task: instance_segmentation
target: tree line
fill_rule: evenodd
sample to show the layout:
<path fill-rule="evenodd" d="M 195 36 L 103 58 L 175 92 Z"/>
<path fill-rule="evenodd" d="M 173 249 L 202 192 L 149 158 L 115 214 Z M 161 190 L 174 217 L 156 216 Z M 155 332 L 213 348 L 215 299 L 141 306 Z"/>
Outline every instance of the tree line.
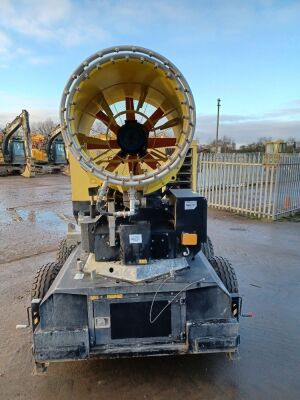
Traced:
<path fill-rule="evenodd" d="M 265 152 L 266 143 L 274 141 L 279 141 L 282 139 L 275 139 L 271 137 L 261 137 L 251 143 L 240 145 L 241 146 L 237 149 L 236 141 L 232 138 L 228 136 L 222 136 L 218 141 L 218 150 L 222 153 L 231 152 L 250 153 Z M 286 140 L 281 140 L 286 143 L 286 148 L 284 152 L 291 153 L 300 152 L 300 144 L 294 137 L 290 137 Z M 216 152 L 216 141 L 215 139 L 206 144 L 200 145 L 200 151 Z"/>

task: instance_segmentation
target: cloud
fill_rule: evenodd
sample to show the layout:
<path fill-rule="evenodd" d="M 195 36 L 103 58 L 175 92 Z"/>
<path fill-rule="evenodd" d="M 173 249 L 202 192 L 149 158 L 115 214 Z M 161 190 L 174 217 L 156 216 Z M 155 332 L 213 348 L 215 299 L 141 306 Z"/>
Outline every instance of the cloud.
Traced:
<path fill-rule="evenodd" d="M 59 101 L 56 99 L 52 99 L 43 95 L 40 96 L 36 95 L 20 93 L 15 93 L 0 89 L 0 128 L 6 126 L 6 124 L 11 122 L 17 115 L 19 115 L 24 107 L 29 113 L 29 121 L 32 123 L 43 121 L 49 118 L 53 120 L 55 123 L 59 123 Z M 40 59 L 35 61 L 40 62 Z"/>
<path fill-rule="evenodd" d="M 210 43 L 210 39 L 216 40 L 221 36 L 227 38 L 241 38 L 244 33 L 252 33 L 254 29 L 263 35 L 275 28 L 284 32 L 286 27 L 297 26 L 300 9 L 300 2 L 274 2 L 270 0 L 258 0 L 254 2 L 242 2 L 238 0 L 208 0 L 196 1 L 188 0 L 184 3 L 180 0 L 155 0 L 148 2 L 136 0 L 0 0 L 0 67 L 5 68 L 18 61 L 35 66 L 54 62 L 58 49 L 63 50 L 76 46 L 80 50 L 85 46 L 101 48 L 104 43 L 116 41 L 140 41 L 151 37 L 154 43 L 159 33 L 163 31 L 164 37 L 160 40 L 167 46 L 171 41 L 170 51 L 177 52 L 179 47 L 185 51 L 192 46 L 196 54 L 199 41 Z M 221 110 L 220 135 L 228 135 L 239 141 L 251 141 L 260 136 L 268 135 L 276 137 L 280 135 L 291 135 L 299 137 L 299 117 L 300 98 L 277 109 L 261 115 L 223 115 Z M 56 115 L 57 104 L 48 104 L 46 98 L 34 99 L 20 94 L 13 98 L 7 93 L 3 96 L 2 105 L 0 91 L 0 110 L 18 110 L 24 105 L 33 111 L 32 118 L 39 115 L 39 110 L 43 109 L 44 115 Z M 197 131 L 206 142 L 215 136 L 216 120 L 215 115 L 199 115 Z M 206 55 L 195 54 L 195 62 Z M 7 116 L 2 113 L 0 123 L 5 122 Z M 46 51 L 51 47 L 51 55 Z"/>
<path fill-rule="evenodd" d="M 0 32 L 0 54 L 6 53 L 8 50 L 11 44 L 11 40 L 9 39 L 8 35 L 1 31 Z"/>
<path fill-rule="evenodd" d="M 42 96 L 36 96 L 20 94 L 14 94 L 8 91 L 0 90 L 0 126 L 4 126 L 13 119 L 17 115 L 21 112 L 23 108 L 26 108 L 30 115 L 30 120 L 33 120 L 35 122 L 49 118 L 51 118 L 57 122 L 59 118 L 58 103 Z"/>
<path fill-rule="evenodd" d="M 11 58 L 11 54 L 10 52 L 12 44 L 11 40 L 10 39 L 7 34 L 0 30 L 0 68 L 3 68 L 8 66 L 7 63 Z"/>
<path fill-rule="evenodd" d="M 20 0 L 16 1 L 2 0 L 0 3 L 1 25 L 9 32 L 25 36 L 32 39 L 37 42 L 54 41 L 58 45 L 78 45 L 95 38 L 99 41 L 107 39 L 110 34 L 109 31 L 102 28 L 101 17 L 97 22 L 95 19 L 95 10 L 99 15 L 99 7 L 97 8 L 97 3 L 93 2 L 89 5 L 93 6 L 87 8 L 85 2 L 78 2 L 67 0 L 53 0 L 49 1 L 31 0 Z"/>
<path fill-rule="evenodd" d="M 58 110 L 54 108 L 34 108 L 30 107 L 26 109 L 29 113 L 29 118 L 30 124 L 33 124 L 41 121 L 45 121 L 47 119 L 51 119 L 55 122 L 53 123 L 58 123 L 59 121 Z M 21 113 L 22 109 L 23 108 L 19 108 L 17 112 L 0 112 L 0 129 L 4 127 L 9 123 L 12 122 L 15 117 Z"/>
<path fill-rule="evenodd" d="M 26 60 L 30 64 L 43 64 L 47 63 L 52 62 L 52 57 L 47 57 L 39 56 L 32 50 L 27 48 L 21 47 L 16 47 L 14 43 L 7 34 L 0 30 L 0 68 L 8 68 L 11 62 L 12 62 L 21 57 L 23 61 Z"/>
<path fill-rule="evenodd" d="M 294 107 L 287 108 L 283 108 L 267 113 L 259 115 L 220 115 L 219 137 L 228 136 L 232 138 L 238 143 L 252 143 L 260 137 L 271 137 L 275 139 L 287 139 L 294 136 L 300 142 L 300 100 L 295 100 L 291 103 Z M 197 119 L 196 135 L 202 143 L 206 143 L 214 139 L 216 134 L 216 115 L 199 115 Z"/>
<path fill-rule="evenodd" d="M 220 120 L 219 137 L 227 136 L 232 138 L 239 144 L 244 144 L 253 142 L 262 137 L 271 137 L 275 139 L 287 139 L 291 137 L 295 137 L 297 141 L 300 141 L 300 118 L 293 120 L 279 120 L 276 118 L 262 118 L 259 116 L 250 118 L 242 115 L 222 115 Z M 0 112 L 0 127 L 5 126 L 8 122 L 12 121 L 22 108 L 22 104 L 28 104 L 27 109 L 29 113 L 31 123 L 42 121 L 46 119 L 51 118 L 55 123 L 59 122 L 59 116 L 57 107 L 53 106 L 48 106 L 38 98 L 20 98 L 16 107 L 13 96 L 7 100 L 15 106 L 10 109 L 18 110 L 17 113 L 13 111 L 4 112 Z M 197 119 L 196 132 L 196 138 L 202 143 L 207 143 L 211 141 L 215 138 L 216 130 L 216 115 L 199 115 Z M 38 107 L 39 104 L 43 104 L 43 108 Z M 0 98 L 4 92 L 0 92 Z"/>
<path fill-rule="evenodd" d="M 173 28 L 182 21 L 182 17 L 186 22 L 192 14 L 190 9 L 177 0 L 167 0 L 163 2 L 154 1 L 150 4 L 138 0 L 120 1 L 103 0 L 99 1 L 89 0 L 76 1 L 64 0 L 50 0 L 46 1 L 34 0 L 0 0 L 0 31 L 2 28 L 3 34 L 0 38 L 0 49 L 2 41 L 4 50 L 0 62 L 5 67 L 18 57 L 14 49 L 21 46 L 24 50 L 22 60 L 32 64 L 49 63 L 54 59 L 41 55 L 45 52 L 45 46 L 53 45 L 58 48 L 62 49 L 86 44 L 90 46 L 97 46 L 109 42 L 113 42 L 113 38 L 128 35 L 138 37 L 147 30 L 152 32 L 153 27 L 170 26 Z M 26 47 L 19 45 L 26 42 Z"/>
<path fill-rule="evenodd" d="M 263 0 L 254 3 L 237 0 L 224 1 L 214 0 L 206 1 L 188 0 L 184 2 L 177 0 L 154 0 L 150 2 L 142 2 L 138 0 L 80 0 L 0 0 L 0 29 L 5 29 L 6 39 L 13 42 L 28 40 L 31 51 L 34 45 L 53 44 L 58 47 L 72 47 L 84 44 L 91 45 L 112 42 L 120 38 L 131 37 L 138 41 L 141 35 L 150 34 L 154 35 L 163 28 L 164 32 L 164 40 L 188 41 L 189 45 L 202 41 L 216 40 L 220 34 L 224 37 L 237 38 L 243 33 L 252 30 L 254 25 L 265 32 L 271 26 L 283 27 L 293 23 L 297 23 L 296 15 L 300 13 L 300 3 L 276 4 Z"/>
<path fill-rule="evenodd" d="M 283 107 L 276 109 L 266 113 L 254 115 L 255 114 L 244 115 L 240 115 L 222 114 L 222 108 L 221 111 L 220 118 L 221 122 L 225 124 L 230 123 L 244 123 L 250 121 L 263 121 L 275 118 L 279 118 L 282 120 L 286 119 L 289 120 L 296 118 L 297 120 L 300 119 L 300 99 L 296 99 L 288 103 Z M 216 118 L 211 116 L 207 116 L 208 120 L 211 118 Z"/>
<path fill-rule="evenodd" d="M 28 1 L 24 0 L 16 1 L 2 0 L 0 4 L 0 11 L 2 18 L 1 23 L 6 29 L 15 31 L 24 35 L 36 37 L 36 38 L 49 39 L 53 37 L 54 33 L 51 28 L 52 24 L 60 21 L 67 15 L 70 10 L 70 2 L 65 0 L 38 1 L 34 0 Z"/>
<path fill-rule="evenodd" d="M 32 54 L 28 56 L 27 59 L 28 62 L 33 65 L 40 65 L 52 63 L 55 60 L 51 57 L 45 57 L 39 56 Z"/>
<path fill-rule="evenodd" d="M 150 2 L 142 2 L 138 0 L 83 0 L 79 1 L 71 0 L 1 0 L 0 5 L 1 25 L 6 29 L 32 38 L 37 41 L 55 41 L 59 44 L 70 45 L 76 45 L 84 43 L 93 39 L 101 42 L 121 33 L 126 34 L 142 32 L 158 25 L 165 28 L 172 27 L 174 33 L 178 30 L 178 38 L 188 35 L 192 31 L 200 31 L 205 38 L 210 35 L 216 37 L 220 32 L 224 35 L 235 35 L 249 28 L 253 29 L 253 24 L 265 28 L 276 21 L 276 24 L 285 25 L 297 21 L 300 9 L 300 3 L 292 3 L 277 5 L 264 1 L 259 1 L 255 4 L 238 0 L 224 1 L 215 0 L 199 2 L 195 0 L 188 0 L 184 2 L 177 0 L 154 0 Z M 188 39 L 194 40 L 195 36 Z"/>
<path fill-rule="evenodd" d="M 240 144 L 250 143 L 255 141 L 261 137 L 271 137 L 275 139 L 286 139 L 290 137 L 294 137 L 300 142 L 300 120 L 290 121 L 280 121 L 271 119 L 267 120 L 248 121 L 237 123 L 232 122 L 224 124 L 221 121 L 219 131 L 219 137 L 226 136 L 230 137 Z M 197 120 L 196 136 L 200 141 L 202 143 L 207 143 L 215 139 L 216 131 L 216 119 L 212 116 L 199 116 Z"/>

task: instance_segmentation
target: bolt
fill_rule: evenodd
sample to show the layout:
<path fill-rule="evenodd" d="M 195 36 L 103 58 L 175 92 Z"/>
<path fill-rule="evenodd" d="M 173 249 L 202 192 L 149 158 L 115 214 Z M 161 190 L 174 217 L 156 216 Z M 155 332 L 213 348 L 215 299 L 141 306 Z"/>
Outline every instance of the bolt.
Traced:
<path fill-rule="evenodd" d="M 84 267 L 83 263 L 80 259 L 78 260 L 77 261 L 77 267 L 78 271 L 82 272 L 83 271 L 83 267 Z"/>
<path fill-rule="evenodd" d="M 95 269 L 91 271 L 90 275 L 91 279 L 95 279 L 96 275 L 96 270 Z"/>

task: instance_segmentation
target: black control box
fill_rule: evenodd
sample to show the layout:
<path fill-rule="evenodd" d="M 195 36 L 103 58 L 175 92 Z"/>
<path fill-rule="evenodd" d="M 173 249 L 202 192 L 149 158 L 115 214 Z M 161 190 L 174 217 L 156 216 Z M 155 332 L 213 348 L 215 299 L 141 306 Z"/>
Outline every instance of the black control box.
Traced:
<path fill-rule="evenodd" d="M 120 237 L 120 252 L 121 262 L 124 264 L 145 264 L 149 261 L 150 255 L 151 231 L 151 227 L 149 221 L 138 221 L 133 224 L 120 225 L 120 229 L 119 233 Z"/>
<path fill-rule="evenodd" d="M 178 235 L 182 233 L 197 233 L 199 237 L 199 242 L 203 243 L 206 242 L 207 234 L 207 199 L 189 189 L 170 189 L 169 199 L 172 206 L 172 209 L 174 221 L 174 227 Z"/>

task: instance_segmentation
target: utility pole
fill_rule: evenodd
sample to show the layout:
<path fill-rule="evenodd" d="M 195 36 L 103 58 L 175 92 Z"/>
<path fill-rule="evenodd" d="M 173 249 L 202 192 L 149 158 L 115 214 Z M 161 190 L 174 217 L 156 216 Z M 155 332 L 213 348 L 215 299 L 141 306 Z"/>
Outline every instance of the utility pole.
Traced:
<path fill-rule="evenodd" d="M 220 105 L 221 99 L 219 98 L 216 100 L 218 101 L 217 106 L 217 120 L 216 137 L 216 153 L 218 153 L 219 134 L 219 117 Z"/>

